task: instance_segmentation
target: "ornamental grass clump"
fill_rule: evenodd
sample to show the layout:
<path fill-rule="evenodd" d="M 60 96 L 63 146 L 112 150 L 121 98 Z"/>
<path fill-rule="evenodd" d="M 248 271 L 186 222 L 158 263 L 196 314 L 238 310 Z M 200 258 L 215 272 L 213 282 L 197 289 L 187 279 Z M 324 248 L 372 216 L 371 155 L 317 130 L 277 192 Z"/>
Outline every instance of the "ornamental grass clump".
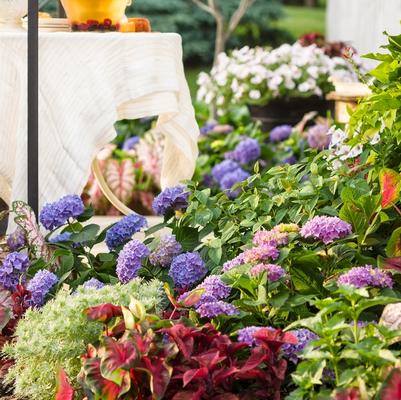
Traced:
<path fill-rule="evenodd" d="M 103 324 L 99 322 L 88 322 L 87 317 L 83 311 L 89 307 L 105 303 L 120 304 L 128 307 L 131 297 L 140 301 L 147 310 L 154 311 L 161 302 L 163 293 L 160 282 L 156 280 L 146 283 L 139 279 L 135 279 L 125 285 L 109 285 L 97 290 L 90 290 L 80 287 L 73 295 L 62 289 L 53 301 L 48 302 L 41 310 L 32 309 L 27 311 L 25 317 L 18 325 L 16 331 L 16 341 L 4 348 L 4 354 L 16 360 L 7 377 L 7 381 L 15 384 L 15 396 L 28 399 L 53 400 L 56 392 L 56 373 L 60 367 L 64 369 L 70 378 L 73 386 L 77 386 L 76 379 L 81 367 L 79 356 L 84 353 L 87 345 L 96 342 L 103 329 Z"/>

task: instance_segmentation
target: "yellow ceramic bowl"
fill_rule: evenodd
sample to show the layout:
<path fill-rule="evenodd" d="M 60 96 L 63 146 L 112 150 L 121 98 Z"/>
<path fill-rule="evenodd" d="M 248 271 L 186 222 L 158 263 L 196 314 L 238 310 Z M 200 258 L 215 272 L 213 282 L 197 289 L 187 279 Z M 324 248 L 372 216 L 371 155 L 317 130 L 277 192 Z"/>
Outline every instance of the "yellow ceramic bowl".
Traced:
<path fill-rule="evenodd" d="M 74 27 L 80 26 L 80 30 L 90 30 L 103 29 L 106 22 L 105 30 L 109 30 L 108 25 L 115 27 L 118 24 L 126 20 L 125 12 L 126 7 L 131 4 L 131 0 L 61 0 L 63 6 L 66 12 L 70 24 Z"/>

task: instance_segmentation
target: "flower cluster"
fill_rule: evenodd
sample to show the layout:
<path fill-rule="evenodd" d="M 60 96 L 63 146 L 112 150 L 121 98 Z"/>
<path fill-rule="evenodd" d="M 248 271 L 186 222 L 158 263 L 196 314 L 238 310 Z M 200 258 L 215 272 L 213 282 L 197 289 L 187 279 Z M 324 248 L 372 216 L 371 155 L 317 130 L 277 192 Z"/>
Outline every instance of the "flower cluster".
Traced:
<path fill-rule="evenodd" d="M 269 281 L 274 282 L 280 279 L 285 275 L 285 271 L 284 270 L 281 266 L 274 264 L 265 264 L 261 263 L 252 267 L 249 272 L 252 277 L 257 277 L 262 273 L 266 271 L 267 272 L 267 276 Z"/>
<path fill-rule="evenodd" d="M 25 246 L 26 242 L 25 234 L 23 230 L 21 228 L 17 228 L 13 233 L 8 236 L 6 242 L 9 249 L 12 252 L 18 251 L 20 249 Z"/>
<path fill-rule="evenodd" d="M 147 226 L 146 220 L 143 216 L 133 213 L 123 218 L 108 230 L 106 234 L 106 244 L 110 250 L 114 250 L 118 247 L 122 245 L 129 240 L 130 240 L 133 235 L 138 232 L 143 228 Z"/>
<path fill-rule="evenodd" d="M 51 238 L 50 238 L 49 242 L 54 244 L 67 241 L 70 240 L 72 234 L 70 233 L 72 232 L 65 232 L 60 234 L 59 234 Z"/>
<path fill-rule="evenodd" d="M 193 285 L 201 280 L 207 273 L 207 269 L 203 260 L 198 252 L 188 252 L 177 256 L 172 261 L 169 273 L 169 275 L 173 280 L 176 287 L 183 288 L 188 288 L 193 287 Z"/>
<path fill-rule="evenodd" d="M 84 288 L 87 289 L 94 289 L 98 290 L 104 287 L 105 285 L 104 283 L 95 278 L 91 278 L 90 280 L 86 281 L 83 285 Z"/>
<path fill-rule="evenodd" d="M 343 76 L 352 72 L 352 65 L 343 58 L 331 58 L 326 55 L 323 50 L 314 45 L 303 47 L 299 42 L 292 45 L 285 44 L 271 51 L 263 48 L 252 48 L 246 47 L 232 52 L 231 57 L 224 53 L 219 56 L 217 64 L 212 70 L 210 74 L 203 73 L 199 75 L 198 83 L 200 88 L 197 95 L 198 100 L 210 104 L 215 103 L 218 115 L 222 115 L 229 104 L 266 104 L 273 99 L 277 98 L 322 96 L 333 89 L 333 84 L 329 81 L 330 76 Z"/>
<path fill-rule="evenodd" d="M 133 136 L 127 139 L 126 139 L 122 146 L 122 150 L 127 151 L 129 151 L 135 148 L 135 147 L 139 142 L 140 138 L 137 136 Z"/>
<path fill-rule="evenodd" d="M 76 218 L 81 215 L 84 211 L 84 205 L 81 199 L 78 195 L 68 195 L 63 197 L 59 200 L 53 203 L 49 203 L 44 206 L 40 214 L 39 218 L 41 223 L 45 228 L 49 230 L 53 230 L 65 224 L 71 218 Z"/>
<path fill-rule="evenodd" d="M 181 210 L 186 209 L 188 205 L 189 193 L 184 185 L 178 185 L 178 186 L 167 188 L 156 197 L 153 202 L 153 209 L 156 214 L 162 216 L 167 214 L 168 212 Z"/>
<path fill-rule="evenodd" d="M 268 327 L 264 327 L 250 326 L 238 330 L 237 335 L 238 333 L 238 342 L 242 342 L 247 344 L 250 347 L 256 346 L 258 344 L 258 340 L 254 337 L 255 333 L 262 329 L 274 330 L 274 328 Z"/>
<path fill-rule="evenodd" d="M 206 123 L 200 130 L 201 135 L 215 134 L 230 133 L 234 130 L 234 127 L 230 125 L 221 125 L 214 121 L 209 121 L 211 122 Z"/>
<path fill-rule="evenodd" d="M 275 246 L 269 245 L 261 245 L 244 251 L 243 258 L 245 263 L 265 261 L 269 259 L 274 260 L 278 259 L 280 254 L 279 250 Z"/>
<path fill-rule="evenodd" d="M 307 329 L 303 328 L 293 331 L 289 331 L 297 338 L 298 342 L 297 344 L 285 344 L 282 348 L 284 354 L 288 359 L 294 363 L 298 363 L 298 354 L 302 352 L 303 350 L 311 341 L 319 339 L 319 336 Z"/>
<path fill-rule="evenodd" d="M 0 269 L 0 285 L 9 290 L 15 290 L 21 279 L 23 282 L 23 275 L 27 270 L 30 264 L 28 256 L 26 254 L 17 252 L 13 252 L 6 256 Z"/>
<path fill-rule="evenodd" d="M 149 257 L 149 262 L 154 266 L 169 267 L 174 257 L 178 255 L 182 252 L 182 247 L 180 243 L 176 239 L 175 235 L 169 234 L 165 234 L 167 235 L 162 236 L 156 248 L 152 252 Z"/>
<path fill-rule="evenodd" d="M 147 247 L 142 243 L 136 240 L 130 240 L 123 248 L 119 254 L 117 261 L 117 267 L 116 269 L 117 275 L 121 283 L 125 284 L 129 282 L 137 276 L 142 264 L 142 259 L 149 256 L 150 253 Z"/>
<path fill-rule="evenodd" d="M 47 295 L 53 286 L 57 284 L 58 280 L 57 276 L 53 273 L 47 270 L 39 270 L 34 276 L 28 283 L 27 288 L 31 293 L 31 298 L 30 302 L 31 302 L 33 306 L 40 307 L 44 304 Z"/>
<path fill-rule="evenodd" d="M 206 317 L 207 318 L 214 318 L 220 315 L 224 315 L 228 316 L 237 315 L 241 312 L 233 305 L 229 303 L 222 301 L 213 301 L 211 302 L 206 302 L 201 304 L 197 309 L 197 311 L 202 318 Z"/>
<path fill-rule="evenodd" d="M 247 164 L 251 162 L 255 161 L 260 157 L 261 153 L 261 149 L 259 143 L 256 139 L 248 138 L 241 140 L 234 150 L 225 154 L 225 158 L 233 160 L 238 162 L 241 164 Z"/>
<path fill-rule="evenodd" d="M 226 272 L 238 266 L 245 264 L 243 253 L 242 253 L 235 257 L 235 258 L 224 263 L 222 268 L 223 272 Z"/>
<path fill-rule="evenodd" d="M 352 232 L 352 226 L 348 223 L 344 221 L 337 217 L 317 216 L 312 219 L 305 224 L 300 231 L 301 236 L 305 238 L 312 238 L 320 240 L 325 244 L 331 243 L 335 240 L 343 238 L 351 234 Z"/>
<path fill-rule="evenodd" d="M 269 138 L 271 142 L 280 142 L 285 140 L 288 139 L 291 134 L 293 130 L 293 127 L 289 125 L 279 125 L 281 126 L 277 126 L 271 130 Z"/>
<path fill-rule="evenodd" d="M 392 288 L 393 284 L 392 277 L 387 273 L 377 268 L 374 268 L 370 265 L 364 265 L 366 266 L 355 267 L 348 271 L 347 273 L 343 274 L 338 278 L 337 283 L 339 285 L 344 285 L 353 286 L 357 288 L 361 288 L 369 286 L 384 288 Z"/>
<path fill-rule="evenodd" d="M 279 230 L 279 226 L 277 226 L 269 231 L 265 230 L 261 230 L 255 233 L 253 240 L 254 244 L 259 246 L 266 245 L 275 246 L 288 244 L 288 240 L 289 240 L 287 232 L 282 232 Z"/>
<path fill-rule="evenodd" d="M 322 150 L 328 148 L 330 143 L 331 139 L 329 128 L 327 124 L 317 124 L 310 128 L 307 132 L 307 139 L 309 147 L 315 149 Z"/>

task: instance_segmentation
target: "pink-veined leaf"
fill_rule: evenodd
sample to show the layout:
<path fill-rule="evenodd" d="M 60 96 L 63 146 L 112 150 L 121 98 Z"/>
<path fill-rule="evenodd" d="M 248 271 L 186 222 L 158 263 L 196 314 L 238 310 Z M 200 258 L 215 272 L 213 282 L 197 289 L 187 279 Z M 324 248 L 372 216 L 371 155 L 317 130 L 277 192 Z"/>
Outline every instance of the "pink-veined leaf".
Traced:
<path fill-rule="evenodd" d="M 35 215 L 33 211 L 29 205 L 22 201 L 16 201 L 12 203 L 12 211 L 16 216 L 15 221 L 19 226 L 25 233 L 28 244 L 35 258 L 42 258 L 46 261 L 51 261 L 51 251 L 49 247 L 48 247 L 36 221 Z"/>
<path fill-rule="evenodd" d="M 122 316 L 122 311 L 120 306 L 116 306 L 112 304 L 102 304 L 97 306 L 91 307 L 85 310 L 84 313 L 87 315 L 88 319 L 97 321 L 102 322 L 107 324 L 109 322 L 114 318 L 118 316 Z"/>
<path fill-rule="evenodd" d="M 382 199 L 381 205 L 383 209 L 389 208 L 395 204 L 399 199 L 401 187 L 401 178 L 400 174 L 393 170 L 387 168 L 383 168 L 379 174 L 379 179 L 381 191 Z"/>
<path fill-rule="evenodd" d="M 394 368 L 390 373 L 383 384 L 378 397 L 379 400 L 401 400 L 401 370 L 398 368 Z"/>
<path fill-rule="evenodd" d="M 74 396 L 74 390 L 70 383 L 69 382 L 67 375 L 64 370 L 65 369 L 60 368 L 57 375 L 57 389 L 55 400 L 73 400 Z"/>
<path fill-rule="evenodd" d="M 132 198 L 134 192 L 135 180 L 135 171 L 134 166 L 132 160 L 128 159 L 120 161 L 112 159 L 107 161 L 105 172 L 105 178 L 107 183 L 112 191 L 117 197 L 117 198 L 123 202 L 129 202 Z"/>

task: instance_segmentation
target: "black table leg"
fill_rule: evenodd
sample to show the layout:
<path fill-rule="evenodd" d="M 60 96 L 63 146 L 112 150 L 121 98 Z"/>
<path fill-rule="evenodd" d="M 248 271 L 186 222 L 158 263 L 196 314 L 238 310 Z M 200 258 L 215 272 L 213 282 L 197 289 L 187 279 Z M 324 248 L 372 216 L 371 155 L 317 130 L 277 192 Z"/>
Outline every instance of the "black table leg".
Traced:
<path fill-rule="evenodd" d="M 28 17 L 28 107 L 28 125 L 27 156 L 28 195 L 28 203 L 32 208 L 36 215 L 38 215 L 39 199 L 39 135 L 38 114 L 39 110 L 38 106 L 39 100 L 38 90 L 39 86 L 39 81 L 38 40 L 38 0 L 29 0 Z"/>

